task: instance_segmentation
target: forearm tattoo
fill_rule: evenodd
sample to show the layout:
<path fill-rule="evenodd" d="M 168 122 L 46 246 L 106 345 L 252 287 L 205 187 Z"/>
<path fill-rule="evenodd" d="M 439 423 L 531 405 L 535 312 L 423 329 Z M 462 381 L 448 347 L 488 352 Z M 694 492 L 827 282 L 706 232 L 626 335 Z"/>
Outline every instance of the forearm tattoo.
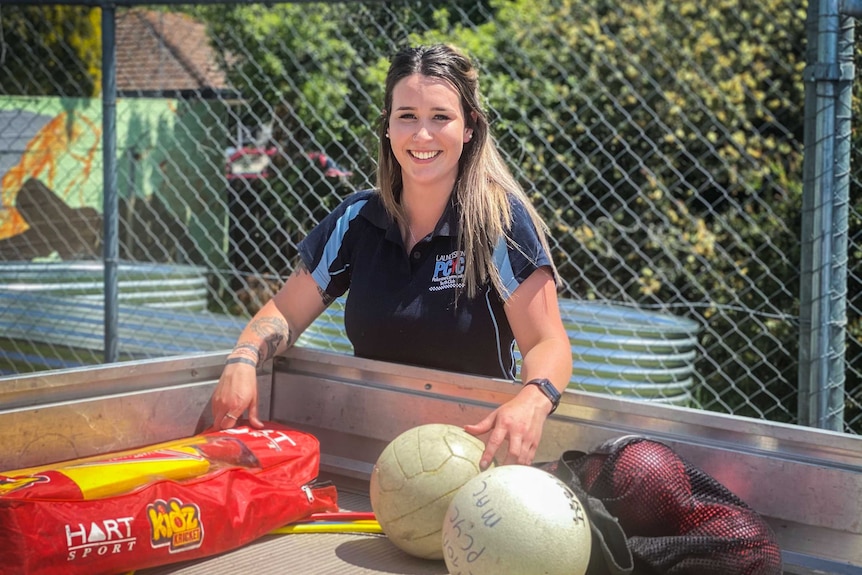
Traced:
<path fill-rule="evenodd" d="M 251 330 L 263 340 L 263 344 L 259 350 L 259 356 L 258 361 L 260 363 L 274 356 L 278 349 L 281 343 L 285 343 L 288 348 L 291 345 L 290 330 L 287 322 L 282 319 L 274 318 L 262 318 L 253 321 L 250 325 Z"/>
<path fill-rule="evenodd" d="M 289 325 L 284 320 L 275 318 L 262 318 L 251 321 L 249 327 L 263 342 L 261 347 L 251 342 L 239 342 L 229 355 L 226 364 L 241 363 L 257 366 L 275 355 L 281 343 L 286 341 L 286 348 L 291 347 L 294 342 Z"/>
<path fill-rule="evenodd" d="M 329 294 L 322 288 L 318 287 L 318 291 L 321 297 L 322 303 L 326 306 L 328 306 L 336 299 Z"/>
<path fill-rule="evenodd" d="M 257 367 L 257 361 L 246 357 L 230 357 L 225 361 L 225 365 L 229 365 L 234 364 L 241 363 L 255 367 Z"/>
<path fill-rule="evenodd" d="M 259 355 L 259 351 L 257 346 L 251 343 L 238 343 L 234 348 L 230 356 L 240 356 L 253 357 L 256 361 Z"/>
<path fill-rule="evenodd" d="M 226 360 L 225 365 L 228 365 L 236 363 L 243 363 L 257 367 L 259 364 L 259 351 L 257 346 L 251 343 L 238 343 L 233 349 Z"/>

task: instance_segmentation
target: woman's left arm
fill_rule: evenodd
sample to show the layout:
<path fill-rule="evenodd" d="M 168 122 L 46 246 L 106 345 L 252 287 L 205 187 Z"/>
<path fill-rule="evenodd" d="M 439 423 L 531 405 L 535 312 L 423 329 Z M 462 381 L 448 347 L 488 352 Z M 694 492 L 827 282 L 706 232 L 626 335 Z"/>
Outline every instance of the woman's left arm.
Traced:
<path fill-rule="evenodd" d="M 561 394 L 566 389 L 572 374 L 572 354 L 570 341 L 561 320 L 555 282 L 550 269 L 543 267 L 536 270 L 514 291 L 505 304 L 506 313 L 522 356 L 521 379 L 524 384 L 534 379 L 547 378 Z M 544 423 L 552 408 L 551 402 L 537 385 L 525 385 L 514 398 L 502 405 L 477 424 L 465 426 L 465 430 L 474 435 L 480 435 L 491 431 L 480 464 L 484 469 L 488 466 L 505 440 L 508 440 L 508 452 L 503 463 L 532 464 L 542 433 Z"/>

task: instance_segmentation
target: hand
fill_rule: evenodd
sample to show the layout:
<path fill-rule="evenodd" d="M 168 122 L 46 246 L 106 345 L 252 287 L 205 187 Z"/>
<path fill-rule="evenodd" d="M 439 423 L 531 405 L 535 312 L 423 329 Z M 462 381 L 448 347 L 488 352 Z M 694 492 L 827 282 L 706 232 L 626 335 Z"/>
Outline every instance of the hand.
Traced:
<path fill-rule="evenodd" d="M 264 425 L 258 416 L 257 374 L 255 366 L 245 363 L 233 363 L 225 366 L 212 398 L 213 428 L 218 430 L 232 428 L 247 409 L 250 426 L 263 429 Z"/>
<path fill-rule="evenodd" d="M 516 464 L 529 465 L 533 462 L 542 434 L 544 422 L 551 408 L 549 401 L 535 386 L 527 386 L 514 398 L 499 407 L 476 425 L 467 425 L 463 428 L 469 433 L 477 436 L 491 431 L 480 461 L 480 469 L 487 469 L 504 441 L 508 439 L 508 452 L 503 464 Z"/>

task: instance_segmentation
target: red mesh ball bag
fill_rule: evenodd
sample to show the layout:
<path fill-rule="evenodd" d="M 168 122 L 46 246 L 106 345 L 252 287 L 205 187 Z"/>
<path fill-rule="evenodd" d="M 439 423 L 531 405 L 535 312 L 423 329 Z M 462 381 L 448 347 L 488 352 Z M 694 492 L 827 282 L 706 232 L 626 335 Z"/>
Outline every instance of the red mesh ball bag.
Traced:
<path fill-rule="evenodd" d="M 782 575 L 781 553 L 773 531 L 760 515 L 713 477 L 687 461 L 665 444 L 642 437 L 629 436 L 608 442 L 591 453 L 567 451 L 559 461 L 541 465 L 565 481 L 589 500 L 588 510 L 601 530 L 599 542 L 617 542 L 616 546 L 594 547 L 593 554 L 599 559 L 591 562 L 589 575 L 632 573 L 642 575 Z"/>

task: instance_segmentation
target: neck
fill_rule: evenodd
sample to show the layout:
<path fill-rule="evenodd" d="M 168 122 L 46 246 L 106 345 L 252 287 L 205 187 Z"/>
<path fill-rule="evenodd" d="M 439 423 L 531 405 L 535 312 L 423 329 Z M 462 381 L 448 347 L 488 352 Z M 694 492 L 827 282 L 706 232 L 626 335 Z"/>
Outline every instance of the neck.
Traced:
<path fill-rule="evenodd" d="M 417 239 L 425 236 L 433 230 L 446 208 L 452 193 L 451 187 L 444 192 L 430 188 L 410 188 L 404 187 L 402 194 L 401 204 L 408 223 Z"/>

